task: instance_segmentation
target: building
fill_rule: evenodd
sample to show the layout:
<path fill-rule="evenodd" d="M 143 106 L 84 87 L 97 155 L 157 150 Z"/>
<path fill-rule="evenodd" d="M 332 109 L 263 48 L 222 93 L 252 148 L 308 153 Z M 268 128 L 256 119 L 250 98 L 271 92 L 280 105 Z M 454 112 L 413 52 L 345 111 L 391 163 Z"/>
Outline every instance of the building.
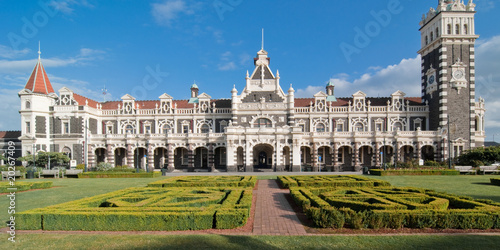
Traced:
<path fill-rule="evenodd" d="M 263 49 L 257 52 L 252 73 L 247 72 L 243 90 L 231 89 L 231 99 L 213 99 L 206 93 L 199 94 L 199 88 L 195 84 L 190 87 L 191 99 L 177 100 L 165 93 L 156 100 L 138 100 L 127 94 L 120 101 L 98 102 L 80 95 L 67 88 L 60 89 L 56 94 L 39 59 L 25 87 L 19 94 L 21 100 L 22 150 L 24 154 L 32 153 L 33 148 L 67 153 L 80 163 L 84 162 L 85 146 L 88 151 L 88 164 L 92 167 L 100 162 L 154 169 L 166 167 L 170 170 L 201 171 L 256 171 L 261 170 L 300 171 L 307 166 L 313 170 L 358 171 L 365 166 L 379 166 L 383 163 L 414 160 L 433 160 L 442 161 L 459 155 L 463 150 L 483 146 L 485 137 L 484 128 L 485 103 L 481 98 L 476 102 L 475 91 L 474 44 L 477 37 L 474 28 L 475 4 L 470 0 L 466 6 L 461 0 L 440 1 L 437 9 L 431 8 L 421 21 L 422 47 L 419 52 L 422 56 L 422 97 L 407 97 L 405 93 L 396 90 L 390 97 L 372 98 L 360 91 L 347 98 L 336 97 L 333 84 L 328 83 L 324 90 L 309 98 L 295 98 L 292 85 L 286 91 L 281 88 L 279 72 L 271 71 L 268 53 Z"/>

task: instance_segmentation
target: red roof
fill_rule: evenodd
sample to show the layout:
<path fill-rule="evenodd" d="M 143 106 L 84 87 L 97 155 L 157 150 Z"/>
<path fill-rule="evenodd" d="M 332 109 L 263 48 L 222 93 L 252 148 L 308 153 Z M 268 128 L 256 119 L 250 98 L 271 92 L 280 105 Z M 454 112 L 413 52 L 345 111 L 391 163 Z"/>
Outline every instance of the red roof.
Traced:
<path fill-rule="evenodd" d="M 25 89 L 29 90 L 34 93 L 46 94 L 46 95 L 50 93 L 54 93 L 54 91 L 51 85 L 50 81 L 44 68 L 40 60 L 39 59 L 27 83 L 26 84 Z"/>
<path fill-rule="evenodd" d="M 86 105 L 86 102 L 88 102 L 88 106 L 95 108 L 97 108 L 97 106 L 98 102 L 96 101 L 85 97 L 77 94 L 75 93 L 73 93 L 73 97 L 78 104 L 81 105 Z"/>

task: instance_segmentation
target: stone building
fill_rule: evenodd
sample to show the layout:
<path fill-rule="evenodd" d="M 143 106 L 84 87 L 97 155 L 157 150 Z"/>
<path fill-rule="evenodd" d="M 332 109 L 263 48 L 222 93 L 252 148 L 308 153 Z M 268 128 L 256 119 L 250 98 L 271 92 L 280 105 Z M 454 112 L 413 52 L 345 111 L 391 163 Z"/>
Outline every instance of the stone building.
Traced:
<path fill-rule="evenodd" d="M 422 56 L 422 97 L 407 97 L 405 93 L 395 90 L 391 96 L 380 98 L 367 97 L 361 90 L 346 98 L 336 97 L 333 84 L 328 83 L 322 91 L 309 98 L 294 98 L 295 90 L 290 86 L 286 91 L 281 88 L 279 72 L 271 71 L 268 53 L 263 49 L 257 52 L 252 73 L 247 72 L 244 83 L 231 89 L 231 99 L 212 99 L 208 93 L 200 93 L 197 84 L 191 85 L 191 99 L 177 100 L 165 93 L 156 100 L 137 100 L 131 95 L 124 95 L 120 101 L 98 102 L 80 95 L 65 87 L 55 92 L 39 59 L 24 89 L 19 92 L 21 102 L 22 148 L 23 154 L 32 153 L 33 148 L 67 153 L 80 163 L 84 162 L 85 146 L 88 151 L 88 164 L 91 168 L 100 162 L 153 169 L 167 168 L 171 171 L 280 171 L 359 171 L 362 167 L 414 160 L 433 160 L 442 161 L 458 155 L 464 150 L 484 145 L 484 99 L 476 101 L 474 89 L 474 43 L 477 38 L 474 28 L 475 5 L 471 1 L 466 5 L 459 1 L 439 1 L 438 10 L 431 8 L 421 21 L 422 48 L 419 52 Z M 240 93 L 236 87 L 244 87 Z"/>

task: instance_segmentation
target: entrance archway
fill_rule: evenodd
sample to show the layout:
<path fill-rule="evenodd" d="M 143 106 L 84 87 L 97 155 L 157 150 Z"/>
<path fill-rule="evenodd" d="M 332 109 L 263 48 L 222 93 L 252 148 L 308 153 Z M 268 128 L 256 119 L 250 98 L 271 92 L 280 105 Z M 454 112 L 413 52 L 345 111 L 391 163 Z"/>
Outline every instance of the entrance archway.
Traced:
<path fill-rule="evenodd" d="M 96 159 L 96 163 L 98 164 L 102 162 L 105 162 L 106 156 L 106 149 L 102 148 L 97 148 L 95 151 Z"/>
<path fill-rule="evenodd" d="M 271 145 L 265 144 L 259 144 L 254 147 L 253 152 L 254 166 L 255 168 L 266 169 L 271 169 L 273 165 L 273 148 Z"/>
<path fill-rule="evenodd" d="M 126 164 L 126 149 L 124 148 L 116 148 L 115 151 L 115 166 L 122 166 Z"/>
<path fill-rule="evenodd" d="M 194 166 L 196 168 L 200 168 L 207 169 L 208 167 L 208 150 L 204 147 L 200 147 L 195 149 Z"/>
<path fill-rule="evenodd" d="M 156 148 L 154 152 L 154 168 L 156 169 L 160 169 L 167 165 L 168 161 L 168 158 L 167 149 L 163 147 L 158 147 L 160 148 Z"/>
<path fill-rule="evenodd" d="M 432 146 L 428 145 L 424 146 L 423 146 L 421 150 L 421 156 L 424 161 L 434 161 L 435 159 L 435 155 L 434 148 Z"/>

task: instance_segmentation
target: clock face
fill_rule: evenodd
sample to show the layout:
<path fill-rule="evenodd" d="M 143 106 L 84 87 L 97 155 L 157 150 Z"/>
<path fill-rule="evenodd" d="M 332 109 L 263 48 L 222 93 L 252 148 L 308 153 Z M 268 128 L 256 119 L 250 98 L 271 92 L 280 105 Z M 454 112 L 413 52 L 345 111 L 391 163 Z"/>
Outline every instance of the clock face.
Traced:
<path fill-rule="evenodd" d="M 458 80 L 459 79 L 463 79 L 465 75 L 465 72 L 461 69 L 459 69 L 453 72 L 453 77 Z"/>
<path fill-rule="evenodd" d="M 435 76 L 433 75 L 431 75 L 428 80 L 429 85 L 430 84 L 433 84 L 435 81 Z"/>

